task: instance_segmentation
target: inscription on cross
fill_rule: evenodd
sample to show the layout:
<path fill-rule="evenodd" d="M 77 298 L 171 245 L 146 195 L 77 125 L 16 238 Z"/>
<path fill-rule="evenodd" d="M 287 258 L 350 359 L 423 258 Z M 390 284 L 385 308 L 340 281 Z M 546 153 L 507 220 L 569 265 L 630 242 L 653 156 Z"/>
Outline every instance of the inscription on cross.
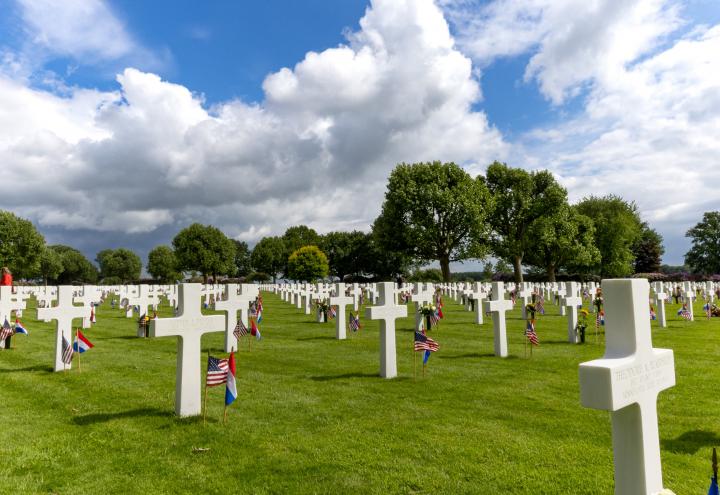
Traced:
<path fill-rule="evenodd" d="M 380 320 L 380 376 L 384 378 L 393 378 L 397 376 L 396 348 L 395 319 L 407 316 L 407 307 L 404 305 L 397 305 L 395 302 L 395 284 L 392 282 L 383 282 L 377 284 L 379 295 L 379 305 L 367 308 L 365 312 L 367 318 L 374 320 Z"/>
<path fill-rule="evenodd" d="M 647 279 L 617 279 L 602 281 L 606 309 L 606 350 L 604 358 L 580 364 L 579 375 L 582 406 L 611 411 L 616 495 L 651 495 L 663 491 L 657 414 L 657 399 L 659 392 L 675 385 L 673 350 L 652 348 L 650 321 L 648 317 L 647 303 L 649 295 L 649 285 Z"/>
<path fill-rule="evenodd" d="M 175 414 L 181 417 L 200 415 L 201 411 L 201 338 L 204 333 L 221 332 L 225 330 L 225 317 L 221 315 L 214 315 L 206 316 L 201 314 L 201 284 L 193 283 L 184 283 L 179 285 L 179 308 L 177 317 L 154 319 L 150 321 L 149 337 L 177 337 L 177 358 L 176 379 Z"/>

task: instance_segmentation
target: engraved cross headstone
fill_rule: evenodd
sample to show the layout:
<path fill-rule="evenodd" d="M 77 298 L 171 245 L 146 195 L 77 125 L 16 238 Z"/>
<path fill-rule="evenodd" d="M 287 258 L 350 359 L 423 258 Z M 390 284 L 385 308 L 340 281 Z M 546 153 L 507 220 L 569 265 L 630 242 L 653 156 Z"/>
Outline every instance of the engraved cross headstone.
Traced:
<path fill-rule="evenodd" d="M 659 392 L 675 385 L 673 350 L 652 348 L 650 321 L 648 317 L 647 303 L 649 295 L 649 285 L 647 279 L 616 279 L 602 281 L 606 310 L 606 350 L 603 358 L 580 364 L 579 373 L 581 404 L 586 407 L 611 411 L 616 495 L 651 495 L 663 491 L 657 413 L 657 399 Z"/>
<path fill-rule="evenodd" d="M 483 306 L 485 311 L 492 313 L 494 337 L 494 351 L 496 356 L 501 357 L 508 357 L 505 313 L 513 308 L 512 301 L 505 299 L 505 292 L 503 282 L 492 282 L 492 293 L 493 299 L 484 302 Z"/>
<path fill-rule="evenodd" d="M 54 307 L 38 308 L 37 313 L 38 319 L 45 321 L 56 320 L 56 334 L 54 372 L 62 371 L 71 367 L 71 365 L 64 364 L 62 360 L 62 344 L 63 336 L 70 344 L 72 341 L 72 323 L 74 318 L 83 318 L 86 313 L 86 309 L 81 306 L 73 306 L 73 293 L 74 287 L 70 286 L 58 286 L 58 305 Z"/>
<path fill-rule="evenodd" d="M 392 282 L 383 282 L 377 284 L 380 300 L 379 305 L 367 308 L 365 312 L 367 318 L 374 320 L 380 320 L 380 376 L 384 378 L 393 378 L 397 376 L 396 350 L 395 319 L 407 316 L 407 307 L 404 305 L 397 305 L 395 302 L 395 284 Z"/>

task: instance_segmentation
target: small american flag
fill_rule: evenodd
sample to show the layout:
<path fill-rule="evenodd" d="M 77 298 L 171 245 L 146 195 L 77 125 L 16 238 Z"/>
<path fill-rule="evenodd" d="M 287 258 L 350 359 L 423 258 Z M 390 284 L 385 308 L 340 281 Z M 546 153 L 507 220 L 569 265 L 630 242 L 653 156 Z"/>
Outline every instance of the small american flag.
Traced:
<path fill-rule="evenodd" d="M 712 317 L 712 313 L 711 306 L 709 302 L 707 302 L 703 307 L 704 310 L 706 314 L 706 318 L 709 319 Z"/>
<path fill-rule="evenodd" d="M 72 362 L 74 352 L 73 348 L 64 336 L 62 338 L 62 362 L 67 365 L 70 365 Z"/>
<path fill-rule="evenodd" d="M 678 315 L 682 318 L 689 321 L 692 317 L 689 311 L 686 306 L 684 306 L 678 311 Z"/>
<path fill-rule="evenodd" d="M 0 331 L 0 340 L 4 340 L 14 335 L 14 330 L 10 325 L 7 319 L 5 319 L 5 320 Z"/>
<path fill-rule="evenodd" d="M 539 294 L 538 299 L 536 304 L 536 308 L 539 313 L 539 314 L 543 315 L 545 314 L 544 303 L 545 301 L 543 296 Z"/>
<path fill-rule="evenodd" d="M 438 313 L 436 310 L 436 312 L 431 313 L 429 318 L 431 327 L 435 327 L 439 324 L 440 318 Z"/>
<path fill-rule="evenodd" d="M 539 341 L 537 335 L 535 331 L 535 324 L 534 320 L 528 320 L 526 326 L 525 335 L 532 345 L 539 346 Z"/>
<path fill-rule="evenodd" d="M 604 311 L 601 311 L 597 313 L 596 320 L 596 328 L 601 326 L 605 324 L 604 315 Z"/>
<path fill-rule="evenodd" d="M 359 316 L 359 314 L 354 316 L 351 312 L 350 317 L 349 326 L 352 331 L 354 332 L 358 331 L 361 327 Z"/>
<path fill-rule="evenodd" d="M 439 345 L 432 339 L 421 332 L 415 331 L 414 348 L 415 351 L 427 351 L 434 352 L 439 349 Z"/>
<path fill-rule="evenodd" d="M 335 318 L 337 314 L 334 306 L 330 306 L 330 307 L 328 311 L 328 315 L 329 319 Z"/>
<path fill-rule="evenodd" d="M 238 322 L 234 330 L 234 334 L 237 339 L 248 334 L 248 330 L 244 323 L 243 324 L 242 320 L 238 320 Z"/>
<path fill-rule="evenodd" d="M 206 382 L 206 386 L 209 387 L 221 385 L 226 383 L 229 366 L 228 359 L 220 359 L 209 356 L 208 359 L 208 364 Z"/>

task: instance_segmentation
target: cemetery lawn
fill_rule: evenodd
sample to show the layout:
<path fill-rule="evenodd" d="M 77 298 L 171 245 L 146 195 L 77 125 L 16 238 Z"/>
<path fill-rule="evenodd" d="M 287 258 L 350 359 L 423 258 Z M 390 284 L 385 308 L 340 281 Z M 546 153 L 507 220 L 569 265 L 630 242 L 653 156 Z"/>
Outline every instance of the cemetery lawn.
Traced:
<path fill-rule="evenodd" d="M 379 379 L 378 324 L 362 317 L 363 329 L 345 341 L 334 340 L 334 323 L 321 324 L 267 292 L 261 342 L 243 340 L 238 356 L 238 401 L 230 407 L 226 426 L 222 423 L 224 387 L 209 389 L 207 425 L 201 418 L 174 418 L 176 338 L 136 339 L 136 323 L 105 303 L 98 312 L 98 324 L 84 333 L 96 346 L 82 356 L 81 370 L 51 373 L 55 325 L 36 322 L 34 307 L 26 311 L 23 320 L 31 335 L 14 337 L 15 350 L 0 352 L 0 494 L 48 493 L 67 494 L 200 493 L 465 494 L 609 494 L 614 490 L 610 414 L 580 407 L 577 364 L 603 355 L 602 334 L 597 345 L 592 330 L 585 345 L 568 345 L 566 321 L 551 304 L 536 325 L 541 344 L 527 360 L 519 304 L 508 320 L 509 359 L 494 358 L 491 323 L 474 326 L 471 313 L 447 300 L 446 319 L 429 335 L 440 343 L 440 350 L 431 357 L 425 378 L 413 379 L 412 318 L 398 320 L 398 379 Z M 679 494 L 704 493 L 709 484 L 711 447 L 720 445 L 720 397 L 715 389 L 720 351 L 720 318 L 706 321 L 699 302 L 695 305 L 697 321 L 689 324 L 676 316 L 677 305 L 668 305 L 668 329 L 653 323 L 653 345 L 675 350 L 677 386 L 660 394 L 658 411 L 665 486 Z M 222 356 L 222 334 L 205 335 L 202 349 Z M 163 305 L 160 316 L 171 316 L 171 309 Z"/>

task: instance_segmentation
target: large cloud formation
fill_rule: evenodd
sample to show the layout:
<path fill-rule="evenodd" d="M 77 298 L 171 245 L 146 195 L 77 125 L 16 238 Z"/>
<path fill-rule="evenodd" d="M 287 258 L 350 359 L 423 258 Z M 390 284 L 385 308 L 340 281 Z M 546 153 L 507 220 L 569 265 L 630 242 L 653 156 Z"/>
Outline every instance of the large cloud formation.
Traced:
<path fill-rule="evenodd" d="M 118 90 L 112 93 L 66 87 L 64 96 L 29 87 L 26 80 L 0 75 L 0 161 L 7 165 L 0 170 L 0 183 L 13 185 L 0 200 L 1 204 L 37 220 L 42 227 L 89 230 L 107 233 L 150 234 L 163 225 L 182 225 L 195 220 L 217 224 L 231 235 L 251 241 L 301 221 L 324 231 L 333 228 L 366 228 L 378 212 L 387 175 L 397 162 L 438 159 L 483 164 L 506 154 L 507 146 L 498 132 L 488 124 L 485 114 L 471 110 L 480 97 L 479 83 L 473 78 L 471 60 L 456 49 L 441 10 L 430 1 L 376 0 L 364 15 L 360 30 L 348 35 L 347 44 L 318 53 L 311 52 L 293 68 L 284 68 L 265 78 L 265 102 L 254 106 L 235 99 L 206 109 L 201 96 L 152 74 L 128 67 L 117 78 Z"/>

